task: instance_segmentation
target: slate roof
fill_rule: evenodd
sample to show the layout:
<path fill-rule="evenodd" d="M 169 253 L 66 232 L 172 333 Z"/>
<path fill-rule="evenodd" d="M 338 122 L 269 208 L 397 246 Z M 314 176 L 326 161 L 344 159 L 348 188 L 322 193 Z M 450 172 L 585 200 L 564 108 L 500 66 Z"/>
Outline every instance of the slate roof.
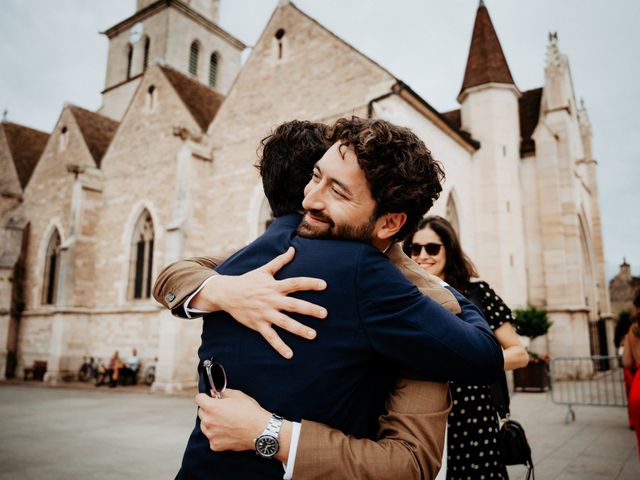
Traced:
<path fill-rule="evenodd" d="M 519 113 L 521 141 L 520 148 L 520 155 L 524 156 L 531 153 L 535 153 L 535 142 L 532 137 L 532 135 L 538 123 L 540 113 L 542 94 L 543 90 L 542 87 L 522 92 L 519 102 Z M 461 111 L 458 109 L 442 113 L 442 115 L 450 124 L 454 129 L 461 130 Z"/>
<path fill-rule="evenodd" d="M 161 69 L 195 120 L 204 132 L 215 117 L 225 98 L 223 95 L 186 75 L 170 67 L 162 66 Z"/>
<path fill-rule="evenodd" d="M 76 106 L 70 106 L 69 108 L 75 119 L 84 138 L 90 152 L 95 161 L 97 167 L 100 168 L 102 159 L 120 123 L 102 115 Z"/>
<path fill-rule="evenodd" d="M 4 131 L 22 189 L 24 189 L 28 183 L 35 168 L 45 147 L 50 135 L 44 132 L 10 122 L 1 122 L 1 127 Z"/>
<path fill-rule="evenodd" d="M 477 11 L 465 73 L 460 93 L 468 88 L 492 82 L 510 84 L 515 84 L 495 30 L 493 26 L 486 6 L 481 2 Z"/>

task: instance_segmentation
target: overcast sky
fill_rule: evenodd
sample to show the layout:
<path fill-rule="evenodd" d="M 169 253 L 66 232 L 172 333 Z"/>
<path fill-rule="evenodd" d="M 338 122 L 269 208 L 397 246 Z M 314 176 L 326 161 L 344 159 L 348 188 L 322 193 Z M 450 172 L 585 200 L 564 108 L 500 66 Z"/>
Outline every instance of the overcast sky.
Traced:
<path fill-rule="evenodd" d="M 597 160 L 608 279 L 616 273 L 624 255 L 636 276 L 640 274 L 640 143 L 640 63 L 637 56 L 640 43 L 640 0 L 485 0 L 517 86 L 523 91 L 542 86 L 548 31 L 558 31 L 560 50 L 569 57 L 577 99 L 583 97 L 593 126 L 595 156 Z M 2 0 L 3 13 L 0 17 L 0 110 L 8 109 L 8 120 L 51 132 L 66 101 L 95 111 L 101 104 L 100 92 L 104 86 L 108 41 L 100 32 L 134 13 L 136 0 Z M 441 111 L 459 108 L 455 100 L 461 86 L 478 0 L 297 0 L 295 4 L 326 27 L 372 58 L 408 84 L 435 108 Z M 278 0 L 221 0 L 221 26 L 249 45 L 254 45 Z"/>

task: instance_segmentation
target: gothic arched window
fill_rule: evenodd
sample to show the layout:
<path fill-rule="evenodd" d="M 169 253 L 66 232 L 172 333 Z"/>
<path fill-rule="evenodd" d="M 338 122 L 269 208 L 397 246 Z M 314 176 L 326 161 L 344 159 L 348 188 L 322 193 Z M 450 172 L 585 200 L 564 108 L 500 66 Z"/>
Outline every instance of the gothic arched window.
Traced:
<path fill-rule="evenodd" d="M 44 275 L 43 283 L 42 300 L 42 304 L 55 304 L 56 300 L 60 261 L 60 250 L 61 240 L 57 228 L 51 235 L 47 248 L 45 256 Z"/>
<path fill-rule="evenodd" d="M 210 58 L 209 81 L 209 85 L 212 87 L 216 87 L 217 83 L 218 69 L 218 54 L 214 52 Z"/>
<path fill-rule="evenodd" d="M 133 47 L 130 43 L 128 46 L 127 61 L 127 80 L 131 78 L 132 65 L 133 53 Z"/>
<path fill-rule="evenodd" d="M 149 298 L 151 295 L 153 256 L 154 238 L 154 232 L 153 223 L 149 212 L 145 209 L 137 221 L 132 237 L 130 261 L 129 290 L 129 297 L 135 299 Z"/>
<path fill-rule="evenodd" d="M 150 43 L 150 39 L 147 35 L 147 37 L 145 37 L 144 51 L 143 64 L 143 69 L 144 71 L 148 67 L 149 59 Z"/>
<path fill-rule="evenodd" d="M 191 45 L 190 49 L 189 62 L 189 73 L 193 75 L 197 75 L 198 71 L 199 44 L 195 40 Z"/>
<path fill-rule="evenodd" d="M 453 196 L 453 192 L 450 192 L 447 202 L 446 207 L 446 212 L 445 217 L 449 222 L 452 226 L 458 235 L 459 237 L 460 233 L 459 222 L 459 218 L 457 209 L 455 201 Z"/>

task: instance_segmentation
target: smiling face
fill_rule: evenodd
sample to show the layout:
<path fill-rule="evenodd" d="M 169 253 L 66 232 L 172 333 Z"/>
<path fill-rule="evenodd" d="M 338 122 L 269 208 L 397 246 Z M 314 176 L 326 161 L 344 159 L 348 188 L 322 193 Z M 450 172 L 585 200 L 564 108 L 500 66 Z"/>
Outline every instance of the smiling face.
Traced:
<path fill-rule="evenodd" d="M 312 178 L 305 188 L 305 197 L 302 204 L 306 212 L 298 228 L 298 234 L 308 238 L 338 238 L 370 242 L 375 239 L 377 224 L 376 218 L 374 218 L 375 204 L 363 171 L 358 164 L 357 158 L 353 150 L 340 143 L 336 142 L 315 165 Z"/>
<path fill-rule="evenodd" d="M 412 244 L 426 245 L 430 243 L 433 243 L 441 245 L 439 252 L 435 255 L 431 255 L 427 253 L 425 247 L 421 248 L 419 254 L 417 255 L 412 254 L 412 259 L 430 273 L 444 280 L 444 271 L 446 263 L 446 250 L 440 237 L 429 227 L 425 227 L 415 233 L 412 240 Z"/>

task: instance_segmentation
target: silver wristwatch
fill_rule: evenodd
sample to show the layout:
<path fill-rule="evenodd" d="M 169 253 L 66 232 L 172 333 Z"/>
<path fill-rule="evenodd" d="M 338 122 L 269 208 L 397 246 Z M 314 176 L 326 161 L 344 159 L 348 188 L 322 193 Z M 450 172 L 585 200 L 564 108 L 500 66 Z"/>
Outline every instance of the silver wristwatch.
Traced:
<path fill-rule="evenodd" d="M 279 452 L 279 436 L 283 420 L 283 418 L 273 413 L 265 429 L 255 440 L 255 446 L 256 454 L 264 458 L 272 458 Z"/>

